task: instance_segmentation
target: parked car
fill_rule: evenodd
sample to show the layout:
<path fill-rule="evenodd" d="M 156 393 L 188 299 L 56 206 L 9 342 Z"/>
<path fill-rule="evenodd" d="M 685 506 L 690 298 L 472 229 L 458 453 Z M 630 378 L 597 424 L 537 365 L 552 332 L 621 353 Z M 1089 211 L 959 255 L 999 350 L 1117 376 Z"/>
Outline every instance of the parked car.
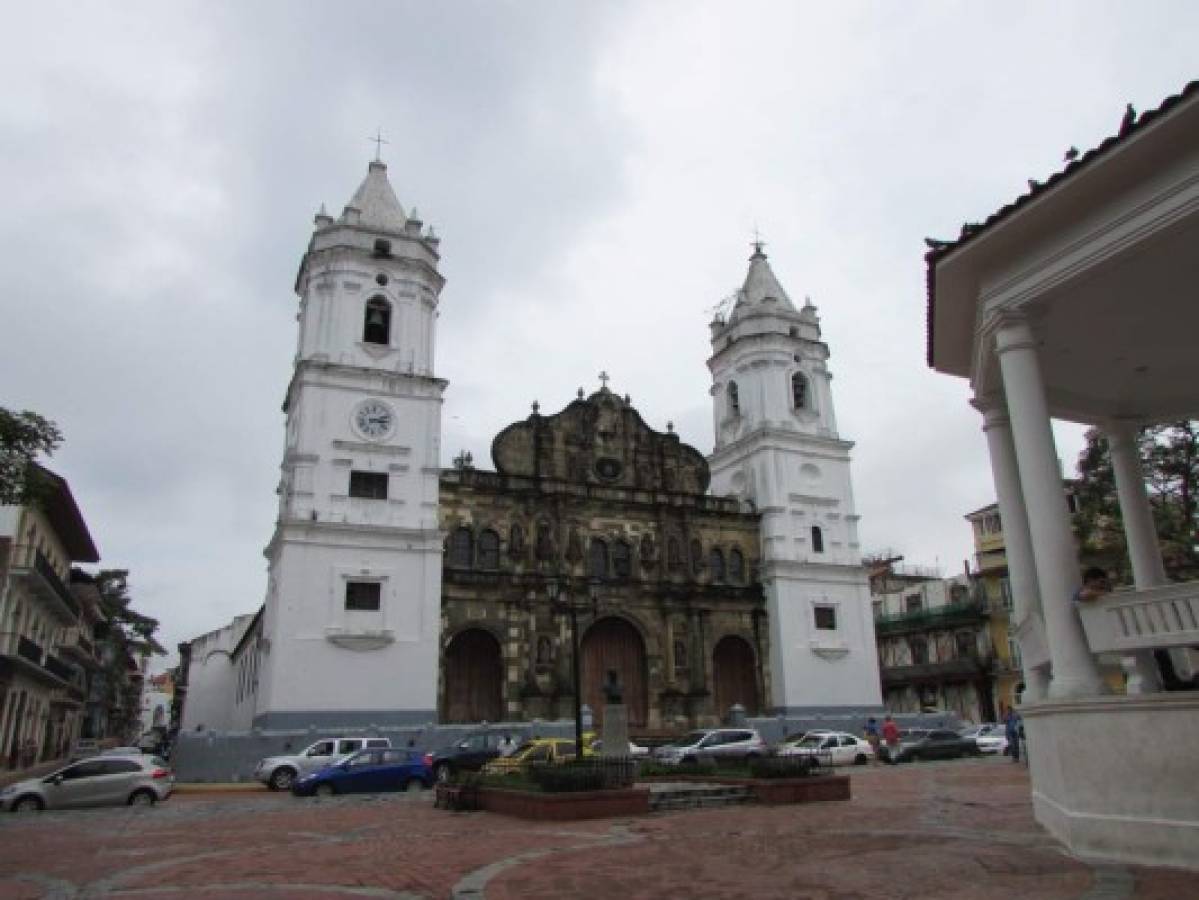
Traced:
<path fill-rule="evenodd" d="M 1008 744 L 1005 726 L 999 723 L 986 723 L 970 727 L 959 732 L 960 736 L 974 740 L 980 752 L 985 753 L 1002 754 L 1007 752 Z"/>
<path fill-rule="evenodd" d="M 338 737 L 318 741 L 296 754 L 274 756 L 261 759 L 254 770 L 254 778 L 274 790 L 289 790 L 297 778 L 310 774 L 332 763 L 339 757 L 364 749 L 388 749 L 391 745 L 388 738 Z"/>
<path fill-rule="evenodd" d="M 656 748 L 653 754 L 655 760 L 666 765 L 673 765 L 695 763 L 702 759 L 752 759 L 766 754 L 767 748 L 759 733 L 752 729 L 725 729 L 696 730 L 676 741 Z"/>
<path fill-rule="evenodd" d="M 628 756 L 635 758 L 645 758 L 649 756 L 650 752 L 649 748 L 638 744 L 631 740 L 628 740 Z M 603 743 L 602 739 L 597 738 L 590 743 L 589 750 L 596 755 L 602 755 L 603 751 Z"/>
<path fill-rule="evenodd" d="M 777 754 L 781 756 L 812 756 L 822 761 L 826 758 L 832 765 L 866 765 L 874 755 L 874 751 L 869 742 L 850 733 L 814 730 L 784 741 L 777 749 Z"/>
<path fill-rule="evenodd" d="M 981 752 L 973 738 L 964 738 L 954 731 L 945 729 L 926 730 L 922 729 L 912 729 L 902 733 L 900 743 L 892 761 L 897 762 L 911 761 L 919 759 L 937 759 L 976 756 Z"/>
<path fill-rule="evenodd" d="M 481 771 L 486 775 L 498 775 L 517 774 L 529 766 L 539 764 L 550 764 L 576 759 L 576 748 L 574 739 L 556 738 L 529 739 L 519 746 L 510 756 L 496 758 L 486 764 Z M 592 756 L 592 751 L 585 745 L 584 756 Z"/>
<path fill-rule="evenodd" d="M 70 754 L 70 761 L 74 762 L 89 757 L 97 755 L 100 753 L 99 741 L 93 738 L 81 738 L 75 742 Z"/>
<path fill-rule="evenodd" d="M 16 812 L 110 805 L 149 805 L 169 797 L 174 788 L 174 774 L 161 758 L 136 753 L 132 755 L 106 755 L 84 759 L 42 777 L 14 783 L 0 790 L 0 809 Z"/>
<path fill-rule="evenodd" d="M 469 734 L 453 744 L 435 751 L 432 755 L 432 767 L 436 781 L 447 782 L 459 772 L 472 772 L 480 770 L 490 761 L 501 756 L 501 744 L 506 733 L 501 731 L 482 731 Z"/>
<path fill-rule="evenodd" d="M 416 791 L 433 786 L 434 777 L 431 765 L 432 755 L 415 750 L 399 749 L 365 749 L 353 753 L 341 760 L 295 780 L 291 787 L 293 794 L 300 796 L 329 796 L 340 794 L 407 790 Z"/>

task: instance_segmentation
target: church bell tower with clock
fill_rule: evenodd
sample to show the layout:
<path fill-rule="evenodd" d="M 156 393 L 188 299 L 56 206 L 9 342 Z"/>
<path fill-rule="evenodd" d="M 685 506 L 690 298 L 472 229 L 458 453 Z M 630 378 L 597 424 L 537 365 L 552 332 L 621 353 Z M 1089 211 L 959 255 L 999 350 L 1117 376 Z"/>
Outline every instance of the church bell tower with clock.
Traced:
<path fill-rule="evenodd" d="M 276 529 L 267 549 L 268 585 L 262 623 L 262 656 L 255 680 L 253 725 L 265 728 L 390 726 L 425 723 L 436 719 L 442 552 L 438 518 L 440 415 L 445 382 L 434 375 L 435 321 L 444 278 L 438 273 L 439 241 L 414 210 L 405 213 L 389 181 L 385 164 L 377 159 L 339 218 L 321 209 L 297 277 L 299 336 L 293 374 L 285 397 L 286 429 Z"/>

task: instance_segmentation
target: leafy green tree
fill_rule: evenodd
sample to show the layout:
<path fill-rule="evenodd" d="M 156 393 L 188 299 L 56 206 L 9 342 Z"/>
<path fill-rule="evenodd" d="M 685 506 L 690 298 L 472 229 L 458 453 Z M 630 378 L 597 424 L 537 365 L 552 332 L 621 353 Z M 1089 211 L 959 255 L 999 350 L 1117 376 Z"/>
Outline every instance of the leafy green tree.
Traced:
<path fill-rule="evenodd" d="M 23 505 L 35 500 L 43 486 L 37 477 L 37 471 L 32 465 L 40 454 L 51 456 L 62 441 L 62 435 L 55 423 L 31 411 L 13 412 L 0 407 L 0 505 Z"/>
<path fill-rule="evenodd" d="M 1190 420 L 1146 427 L 1138 435 L 1139 455 L 1166 571 L 1171 578 L 1181 580 L 1199 577 L 1199 557 L 1197 535 L 1199 524 L 1199 423 Z M 1131 582 L 1131 571 L 1108 443 L 1100 431 L 1091 428 L 1086 435 L 1086 444 L 1078 459 L 1078 480 L 1074 486 L 1079 508 L 1074 520 L 1085 565 L 1098 565 L 1115 573 L 1119 581 Z"/>

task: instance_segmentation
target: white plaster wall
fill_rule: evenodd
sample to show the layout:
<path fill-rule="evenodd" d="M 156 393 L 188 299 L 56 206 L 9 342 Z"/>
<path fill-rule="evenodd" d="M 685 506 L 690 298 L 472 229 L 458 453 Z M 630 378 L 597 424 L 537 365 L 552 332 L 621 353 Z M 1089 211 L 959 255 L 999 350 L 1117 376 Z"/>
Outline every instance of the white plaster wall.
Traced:
<path fill-rule="evenodd" d="M 193 731 L 198 729 L 223 731 L 231 728 L 235 685 L 234 668 L 229 653 L 221 648 L 208 651 L 200 660 L 193 658 L 188 672 L 188 690 L 181 729 L 187 731 Z"/>
<path fill-rule="evenodd" d="M 357 545 L 329 545 L 305 541 L 319 537 L 320 529 L 313 529 L 311 534 L 281 543 L 277 566 L 278 580 L 275 595 L 268 599 L 268 618 L 263 625 L 273 629 L 268 651 L 263 658 L 259 689 L 258 712 L 363 710 L 435 710 L 436 702 L 441 575 L 441 545 L 415 535 Z M 381 608 L 377 613 L 344 610 L 345 583 L 348 578 L 379 580 L 383 583 Z M 348 649 L 330 640 L 359 636 L 367 639 L 373 633 L 390 642 L 373 649 Z"/>
<path fill-rule="evenodd" d="M 1199 868 L 1199 794 L 1194 749 L 1199 743 L 1199 694 L 1183 693 L 1102 697 L 1066 703 L 1029 704 L 1023 707 L 1036 820 L 1079 856 L 1134 863 Z"/>

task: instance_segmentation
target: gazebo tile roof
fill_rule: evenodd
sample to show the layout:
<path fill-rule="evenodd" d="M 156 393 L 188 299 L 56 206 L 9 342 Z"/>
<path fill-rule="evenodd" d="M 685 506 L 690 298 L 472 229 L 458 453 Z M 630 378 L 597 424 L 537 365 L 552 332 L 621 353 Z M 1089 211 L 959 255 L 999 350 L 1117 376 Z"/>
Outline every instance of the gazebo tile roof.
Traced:
<path fill-rule="evenodd" d="M 1179 93 L 1169 96 L 1155 108 L 1142 113 L 1134 119 L 1125 122 L 1117 133 L 1107 138 L 1097 146 L 1076 157 L 1042 183 L 1031 181 L 1029 190 L 993 213 L 981 223 L 965 222 L 957 239 L 950 241 L 925 240 L 931 248 L 925 253 L 927 302 L 926 311 L 926 360 L 929 367 L 934 365 L 935 274 L 937 265 L 944 257 L 968 243 L 995 225 L 1089 165 L 1184 101 L 1199 93 L 1199 79 L 1187 84 Z"/>

